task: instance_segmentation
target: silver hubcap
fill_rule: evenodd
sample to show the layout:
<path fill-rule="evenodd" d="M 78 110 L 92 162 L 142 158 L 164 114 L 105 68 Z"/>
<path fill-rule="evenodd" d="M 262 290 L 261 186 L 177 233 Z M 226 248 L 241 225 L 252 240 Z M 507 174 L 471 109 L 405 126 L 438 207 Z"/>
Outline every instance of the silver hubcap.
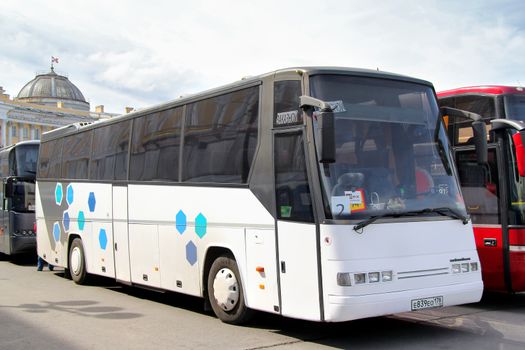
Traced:
<path fill-rule="evenodd" d="M 218 305 L 225 311 L 230 311 L 235 308 L 238 302 L 240 294 L 238 282 L 234 274 L 229 268 L 224 268 L 219 270 L 215 277 L 213 284 L 214 293 L 214 297 Z"/>
<path fill-rule="evenodd" d="M 74 247 L 71 252 L 70 259 L 70 268 L 73 274 L 78 275 L 80 272 L 82 255 L 79 247 Z"/>

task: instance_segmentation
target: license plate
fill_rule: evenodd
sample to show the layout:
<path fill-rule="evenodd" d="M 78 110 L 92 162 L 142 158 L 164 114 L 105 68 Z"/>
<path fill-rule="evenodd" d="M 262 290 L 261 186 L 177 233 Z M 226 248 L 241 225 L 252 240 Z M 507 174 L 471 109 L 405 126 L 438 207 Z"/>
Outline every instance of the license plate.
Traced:
<path fill-rule="evenodd" d="M 411 300 L 411 310 L 413 311 L 432 308 L 436 308 L 443 307 L 443 296 L 437 296 L 433 297 L 423 298 Z"/>

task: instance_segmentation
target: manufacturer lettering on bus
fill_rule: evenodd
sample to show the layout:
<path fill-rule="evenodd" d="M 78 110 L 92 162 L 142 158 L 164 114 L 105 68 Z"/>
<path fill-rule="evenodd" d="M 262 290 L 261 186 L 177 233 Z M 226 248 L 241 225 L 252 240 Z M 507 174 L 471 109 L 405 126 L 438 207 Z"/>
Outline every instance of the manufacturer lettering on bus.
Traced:
<path fill-rule="evenodd" d="M 290 111 L 278 113 L 275 119 L 275 123 L 273 123 L 277 126 L 282 126 L 291 125 L 295 124 L 302 123 L 302 118 L 299 118 L 299 111 L 295 110 L 297 111 Z"/>

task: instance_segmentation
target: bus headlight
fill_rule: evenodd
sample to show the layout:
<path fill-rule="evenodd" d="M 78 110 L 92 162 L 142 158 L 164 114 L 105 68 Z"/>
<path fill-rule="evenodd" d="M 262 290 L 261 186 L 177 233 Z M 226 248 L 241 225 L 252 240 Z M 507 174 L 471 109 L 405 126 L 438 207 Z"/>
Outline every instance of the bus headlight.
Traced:
<path fill-rule="evenodd" d="M 337 284 L 340 286 L 351 286 L 351 277 L 350 273 L 337 273 Z"/>
<path fill-rule="evenodd" d="M 392 271 L 384 271 L 380 274 L 382 274 L 382 281 L 384 282 L 388 282 L 392 281 L 392 277 L 393 275 Z"/>
<path fill-rule="evenodd" d="M 459 264 L 452 264 L 452 272 L 455 273 L 460 273 L 461 271 L 461 265 Z"/>
<path fill-rule="evenodd" d="M 380 273 L 378 272 L 372 272 L 368 273 L 368 278 L 370 283 L 375 283 L 380 281 Z"/>
<path fill-rule="evenodd" d="M 469 265 L 469 263 L 462 263 L 461 266 L 461 271 L 462 273 L 467 272 L 471 271 L 470 270 Z"/>
<path fill-rule="evenodd" d="M 366 274 L 364 273 L 356 273 L 358 274 L 354 274 L 354 278 L 355 284 L 364 284 L 366 281 Z"/>

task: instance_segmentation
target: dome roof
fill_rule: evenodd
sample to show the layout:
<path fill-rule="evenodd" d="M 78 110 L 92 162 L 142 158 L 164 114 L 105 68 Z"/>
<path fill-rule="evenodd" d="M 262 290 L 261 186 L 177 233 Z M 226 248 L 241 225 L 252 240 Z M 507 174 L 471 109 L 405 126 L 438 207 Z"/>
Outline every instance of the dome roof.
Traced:
<path fill-rule="evenodd" d="M 89 104 L 85 99 L 81 92 L 67 77 L 56 74 L 52 67 L 49 73 L 37 75 L 34 79 L 27 83 L 20 91 L 17 97 L 19 100 L 46 105 L 57 105 L 57 102 L 63 102 L 65 106 L 76 109 L 85 110 L 89 110 Z"/>

